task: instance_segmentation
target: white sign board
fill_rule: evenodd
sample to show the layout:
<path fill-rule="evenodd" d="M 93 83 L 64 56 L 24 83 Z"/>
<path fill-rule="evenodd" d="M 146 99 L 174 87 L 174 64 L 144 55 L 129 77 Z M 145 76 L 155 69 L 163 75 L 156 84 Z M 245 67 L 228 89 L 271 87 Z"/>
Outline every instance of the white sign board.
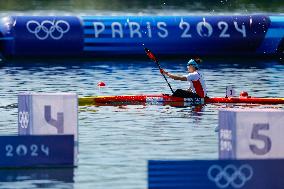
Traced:
<path fill-rule="evenodd" d="M 255 159 L 278 158 L 284 158 L 284 140 L 283 136 L 284 130 L 284 110 L 270 109 L 252 109 L 249 108 L 245 109 L 227 109 L 219 110 L 219 159 Z"/>
<path fill-rule="evenodd" d="M 227 86 L 226 89 L 226 97 L 232 97 L 236 96 L 236 92 L 234 88 L 232 87 L 234 86 Z"/>
<path fill-rule="evenodd" d="M 78 99 L 76 93 L 25 93 L 18 95 L 18 129 L 19 135 L 39 135 L 70 134 L 74 135 L 75 153 L 77 153 L 78 137 Z M 75 161 L 77 156 L 75 155 Z"/>

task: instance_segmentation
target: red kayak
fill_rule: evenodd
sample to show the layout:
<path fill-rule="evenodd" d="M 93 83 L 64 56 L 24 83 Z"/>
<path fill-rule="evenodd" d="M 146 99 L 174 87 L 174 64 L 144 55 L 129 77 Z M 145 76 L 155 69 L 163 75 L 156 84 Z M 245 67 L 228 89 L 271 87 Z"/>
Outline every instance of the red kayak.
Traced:
<path fill-rule="evenodd" d="M 79 106 L 90 105 L 133 105 L 138 104 L 145 105 L 152 104 L 165 105 L 169 104 L 170 105 L 183 106 L 203 104 L 222 103 L 233 103 L 240 104 L 238 103 L 247 104 L 284 104 L 284 98 L 264 98 L 245 96 L 247 97 L 222 97 L 200 98 L 186 98 L 174 97 L 168 94 L 156 94 L 152 95 L 133 95 L 111 96 L 97 96 L 85 97 L 79 98 Z"/>

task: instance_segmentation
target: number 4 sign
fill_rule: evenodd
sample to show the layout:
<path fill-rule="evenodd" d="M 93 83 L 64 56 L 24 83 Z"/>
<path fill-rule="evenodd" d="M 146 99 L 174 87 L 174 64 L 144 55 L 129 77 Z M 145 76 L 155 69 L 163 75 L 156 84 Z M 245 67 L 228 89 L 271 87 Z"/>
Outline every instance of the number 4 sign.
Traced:
<path fill-rule="evenodd" d="M 75 165 L 77 161 L 78 131 L 78 99 L 76 94 L 72 93 L 25 93 L 23 94 L 19 94 L 18 99 L 18 129 L 19 135 L 60 135 L 65 134 L 74 135 L 75 145 L 74 149 L 75 155 Z"/>
<path fill-rule="evenodd" d="M 18 98 L 18 128 L 19 134 L 75 134 L 75 141 L 77 141 L 78 106 L 77 99 L 77 95 L 73 93 L 26 93 L 24 94 L 20 94 Z"/>
<path fill-rule="evenodd" d="M 242 159 L 246 158 L 248 159 L 252 158 L 254 159 L 258 158 L 262 159 L 267 158 L 283 158 L 284 156 L 283 136 L 282 135 L 284 131 L 284 110 L 268 109 L 224 109 L 219 111 L 219 158 L 224 159 Z"/>

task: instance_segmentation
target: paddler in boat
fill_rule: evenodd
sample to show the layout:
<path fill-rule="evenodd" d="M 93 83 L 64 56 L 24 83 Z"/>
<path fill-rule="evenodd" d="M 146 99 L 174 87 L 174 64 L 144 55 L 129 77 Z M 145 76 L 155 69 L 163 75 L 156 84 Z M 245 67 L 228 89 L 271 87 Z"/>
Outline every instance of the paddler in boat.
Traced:
<path fill-rule="evenodd" d="M 187 64 L 187 68 L 189 73 L 186 75 L 179 75 L 173 74 L 168 72 L 163 69 L 160 69 L 160 72 L 165 75 L 175 80 L 185 81 L 189 81 L 190 88 L 186 90 L 181 89 L 177 89 L 173 94 L 173 96 L 177 97 L 188 98 L 203 98 L 207 97 L 207 93 L 205 81 L 202 74 L 199 71 L 199 65 L 197 64 L 201 63 L 201 59 L 197 58 L 193 58 L 195 59 L 190 59 Z"/>

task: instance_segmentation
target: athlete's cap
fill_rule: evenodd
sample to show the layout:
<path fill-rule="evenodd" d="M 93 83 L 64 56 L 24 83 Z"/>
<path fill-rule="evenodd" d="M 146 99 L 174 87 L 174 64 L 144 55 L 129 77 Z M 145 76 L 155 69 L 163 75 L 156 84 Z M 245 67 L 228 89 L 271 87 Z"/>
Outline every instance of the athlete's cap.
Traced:
<path fill-rule="evenodd" d="M 187 64 L 187 66 L 190 66 L 191 65 L 197 69 L 199 69 L 199 67 L 195 60 L 191 59 L 190 59 Z"/>

